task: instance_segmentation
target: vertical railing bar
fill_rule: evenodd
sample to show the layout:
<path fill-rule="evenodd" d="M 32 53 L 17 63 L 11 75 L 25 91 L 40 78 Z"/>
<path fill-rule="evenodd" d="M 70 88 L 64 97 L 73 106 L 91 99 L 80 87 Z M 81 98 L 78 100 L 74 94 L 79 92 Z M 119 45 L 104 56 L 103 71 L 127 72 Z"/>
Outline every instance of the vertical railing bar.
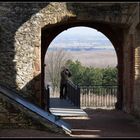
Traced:
<path fill-rule="evenodd" d="M 101 98 L 102 100 L 101 90 L 102 90 L 100 86 L 100 108 L 101 106 Z"/>
<path fill-rule="evenodd" d="M 93 99 L 94 99 L 93 96 L 93 87 L 92 90 L 92 107 L 94 102 Z"/>
<path fill-rule="evenodd" d="M 97 87 L 95 87 L 95 97 L 96 101 L 95 99 L 95 105 L 96 103 L 95 107 L 97 107 Z"/>
<path fill-rule="evenodd" d="M 102 106 L 102 86 L 101 88 L 101 108 Z"/>
<path fill-rule="evenodd" d="M 111 89 L 111 106 L 112 108 L 114 104 L 113 103 L 113 95 L 112 97 L 114 88 L 113 86 Z"/>
<path fill-rule="evenodd" d="M 84 98 L 85 100 L 84 93 L 84 86 L 83 88 L 83 105 L 85 108 L 85 101 Z"/>
<path fill-rule="evenodd" d="M 86 102 L 87 100 L 86 105 L 88 108 L 88 87 L 86 90 Z"/>
<path fill-rule="evenodd" d="M 84 88 L 85 92 L 85 107 L 87 107 L 86 104 L 87 103 L 86 100 L 86 88 Z"/>
<path fill-rule="evenodd" d="M 98 102 L 97 106 L 99 106 L 99 85 L 97 89 L 98 93 Z"/>
<path fill-rule="evenodd" d="M 103 90 L 103 86 L 102 88 L 102 106 L 104 106 L 104 97 Z"/>
<path fill-rule="evenodd" d="M 91 104 L 91 98 L 90 100 L 91 96 L 91 86 L 89 89 L 89 108 Z"/>
<path fill-rule="evenodd" d="M 90 94 L 90 87 L 88 86 L 87 94 L 88 102 L 88 108 L 90 106 L 90 102 L 89 98 Z"/>
<path fill-rule="evenodd" d="M 110 103 L 111 99 L 110 97 L 111 95 L 111 87 L 109 85 L 109 102 L 108 106 L 110 107 L 110 105 L 111 101 Z"/>
<path fill-rule="evenodd" d="M 83 107 L 83 92 L 81 87 L 80 89 L 80 97 L 81 107 Z"/>
<path fill-rule="evenodd" d="M 95 108 L 95 87 L 93 85 L 93 105 Z"/>
<path fill-rule="evenodd" d="M 106 108 L 107 106 L 107 102 L 108 100 L 107 99 L 108 91 L 106 87 Z"/>
<path fill-rule="evenodd" d="M 103 101 L 102 106 L 105 106 L 104 95 L 104 87 L 102 87 Z"/>
<path fill-rule="evenodd" d="M 98 106 L 100 106 L 100 86 L 98 86 Z"/>
<path fill-rule="evenodd" d="M 113 101 L 115 105 L 116 100 L 114 99 L 116 98 L 115 95 L 117 92 L 116 93 L 116 88 L 114 88 L 113 97 L 114 101 Z"/>
<path fill-rule="evenodd" d="M 95 97 L 96 101 L 95 99 L 95 105 L 96 103 L 95 107 L 97 107 L 97 87 L 95 87 Z"/>
<path fill-rule="evenodd" d="M 111 89 L 109 85 L 109 94 L 108 98 L 109 102 L 108 100 L 108 105 L 110 108 L 110 102 L 111 98 L 110 100 L 111 93 L 110 95 L 111 92 Z"/>
<path fill-rule="evenodd" d="M 85 88 L 85 97 L 86 101 L 85 99 L 86 105 L 87 108 L 87 88 Z"/>
<path fill-rule="evenodd" d="M 86 108 L 86 95 L 85 86 L 84 89 L 84 105 Z"/>
<path fill-rule="evenodd" d="M 113 87 L 109 87 L 111 88 L 110 97 L 110 107 L 112 107 L 112 91 Z"/>
<path fill-rule="evenodd" d="M 86 98 L 87 102 L 86 106 L 88 107 L 88 90 L 89 86 L 86 90 Z"/>

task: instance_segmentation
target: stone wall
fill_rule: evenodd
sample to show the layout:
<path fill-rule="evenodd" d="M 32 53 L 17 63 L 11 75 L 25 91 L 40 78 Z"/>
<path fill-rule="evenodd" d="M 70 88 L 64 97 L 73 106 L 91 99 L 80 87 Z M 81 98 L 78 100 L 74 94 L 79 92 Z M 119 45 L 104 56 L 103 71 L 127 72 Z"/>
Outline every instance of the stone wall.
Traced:
<path fill-rule="evenodd" d="M 23 96 L 28 97 L 30 96 L 35 97 L 39 94 L 40 90 L 40 79 L 39 79 L 41 68 L 41 50 L 41 28 L 46 25 L 49 24 L 54 24 L 60 21 L 63 17 L 64 16 L 66 16 L 66 6 L 62 3 L 55 4 L 41 3 L 28 3 L 30 4 L 24 3 L 10 3 L 2 3 L 1 5 L 1 9 L 6 10 L 0 15 L 1 31 L 0 30 L 1 38 L 1 45 L 0 43 L 1 48 L 0 53 L 1 53 L 0 58 L 0 78 L 1 76 L 0 82 L 3 83 L 8 86 L 12 87 L 14 89 L 19 91 Z"/>
<path fill-rule="evenodd" d="M 137 34 L 137 30 L 136 28 L 139 23 L 139 9 L 138 5 L 134 11 L 135 15 L 136 16 L 131 16 L 131 20 L 133 21 L 130 27 L 125 31 L 124 36 L 124 49 L 123 47 L 124 53 L 124 73 L 123 90 L 123 109 L 127 112 L 129 113 L 140 114 L 135 112 L 140 112 L 136 109 L 137 107 L 135 106 L 139 106 L 138 102 L 135 100 L 139 100 L 135 98 L 139 97 L 138 96 L 137 89 L 136 91 L 138 85 L 136 84 L 137 82 L 136 78 L 138 73 L 137 72 L 138 68 L 137 67 L 137 57 L 136 53 L 137 47 L 137 42 L 138 38 Z"/>
<path fill-rule="evenodd" d="M 136 29 L 135 40 L 135 66 L 134 64 L 135 70 L 134 85 L 134 97 L 133 101 L 134 105 L 134 113 L 139 116 L 140 116 L 140 38 L 139 40 L 140 34 L 140 26 L 138 25 Z"/>
<path fill-rule="evenodd" d="M 17 108 L 13 110 L 13 106 L 4 100 L 0 99 L 0 128 L 3 129 L 7 129 L 11 128 L 9 129 L 18 128 L 37 128 L 35 124 L 35 122 L 33 122 L 33 120 L 26 115 Z"/>
<path fill-rule="evenodd" d="M 131 71 L 131 54 L 130 47 L 135 48 L 135 31 L 136 26 L 140 20 L 137 21 L 138 17 L 137 13 L 139 8 L 137 3 L 98 3 L 67 3 L 63 2 L 45 3 L 47 2 L 39 3 L 8 3 L 2 2 L 0 5 L 0 69 L 0 83 L 12 88 L 17 91 L 23 96 L 40 105 L 41 99 L 40 100 L 41 90 L 41 32 L 42 28 L 47 27 L 53 26 L 59 24 L 68 23 L 66 24 L 81 22 L 85 22 L 89 21 L 94 24 L 102 24 L 109 25 L 111 29 L 115 31 L 119 25 L 124 32 L 124 44 L 123 48 L 124 60 L 122 60 L 124 65 L 124 73 L 123 77 L 124 81 L 123 86 L 124 107 L 126 111 L 130 109 L 131 95 L 134 99 L 135 108 L 139 108 L 139 78 L 139 52 L 139 46 L 136 47 L 135 52 L 135 60 L 136 58 L 135 67 L 135 75 L 130 73 L 134 70 Z M 135 76 L 135 82 L 132 87 L 132 82 L 128 82 L 129 80 L 134 81 L 133 79 Z M 128 42 L 131 38 L 131 33 L 134 38 L 132 42 Z M 110 38 L 114 38 L 111 35 Z M 134 95 L 131 94 L 134 93 Z"/>
<path fill-rule="evenodd" d="M 65 133 L 61 128 L 56 125 L 55 125 L 51 122 L 43 118 L 35 114 L 37 113 L 32 112 L 25 108 L 22 107 L 24 106 L 16 105 L 13 101 L 9 102 L 9 99 L 4 97 L 2 100 L 0 97 L 0 129 L 31 129 L 42 130 L 50 132 L 59 133 Z"/>
<path fill-rule="evenodd" d="M 0 33 L 1 34 L 0 43 L 1 50 L 0 51 L 0 66 L 1 64 L 0 71 L 0 82 L 4 84 L 13 88 L 13 90 L 18 90 L 22 95 L 29 96 L 30 93 L 32 93 L 32 85 L 27 85 L 29 81 L 33 79 L 34 75 L 33 74 L 34 68 L 33 70 L 34 62 L 34 43 L 33 45 L 31 41 L 33 41 L 32 38 L 35 35 L 31 33 L 32 28 L 28 29 L 31 27 L 28 23 L 26 27 L 23 24 L 29 19 L 30 19 L 33 14 L 39 11 L 39 10 L 42 6 L 43 5 L 34 4 L 30 4 L 24 3 L 26 4 L 16 3 L 1 3 L 0 6 L 1 6 L 0 25 L 1 28 Z M 26 34 L 27 30 L 29 34 L 27 36 Z"/>

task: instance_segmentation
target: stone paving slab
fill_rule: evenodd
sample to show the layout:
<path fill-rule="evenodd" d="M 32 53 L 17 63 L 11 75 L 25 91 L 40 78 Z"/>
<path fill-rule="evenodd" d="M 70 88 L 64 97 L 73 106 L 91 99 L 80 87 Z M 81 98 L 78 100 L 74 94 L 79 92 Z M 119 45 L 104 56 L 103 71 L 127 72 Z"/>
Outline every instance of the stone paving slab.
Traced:
<path fill-rule="evenodd" d="M 87 113 L 81 109 L 77 107 L 76 107 L 73 105 L 67 100 L 56 98 L 50 98 L 50 112 L 55 115 L 60 116 L 87 116 Z"/>

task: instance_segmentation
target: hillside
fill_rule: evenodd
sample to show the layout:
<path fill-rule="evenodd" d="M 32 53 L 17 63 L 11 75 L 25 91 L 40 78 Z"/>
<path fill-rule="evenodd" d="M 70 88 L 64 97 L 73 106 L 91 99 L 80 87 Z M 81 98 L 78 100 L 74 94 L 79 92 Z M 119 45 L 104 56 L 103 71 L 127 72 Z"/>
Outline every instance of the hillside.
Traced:
<path fill-rule="evenodd" d="M 66 51 L 67 57 L 68 57 L 72 60 L 74 61 L 77 60 L 81 62 L 83 66 L 92 67 L 99 67 L 101 68 L 109 66 L 111 67 L 115 67 L 117 64 L 117 60 L 115 51 L 112 49 L 99 49 L 101 50 L 84 51 L 86 50 L 79 51 L 75 50 L 77 51 L 72 50 L 74 51 Z M 51 52 L 52 51 L 48 51 L 47 54 Z"/>
<path fill-rule="evenodd" d="M 72 60 L 78 60 L 85 66 L 90 67 L 88 66 L 95 67 L 108 67 L 106 66 L 115 67 L 117 64 L 117 58 L 115 53 L 114 50 L 98 50 L 94 51 L 71 51 L 69 52 Z"/>

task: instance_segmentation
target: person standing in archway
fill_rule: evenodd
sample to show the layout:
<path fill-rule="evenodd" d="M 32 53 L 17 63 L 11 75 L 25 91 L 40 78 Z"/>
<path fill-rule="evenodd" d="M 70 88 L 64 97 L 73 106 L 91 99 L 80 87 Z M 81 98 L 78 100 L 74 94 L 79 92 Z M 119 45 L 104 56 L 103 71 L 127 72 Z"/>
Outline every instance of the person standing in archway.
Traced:
<path fill-rule="evenodd" d="M 60 87 L 60 99 L 66 99 L 67 93 L 67 85 L 69 77 L 73 76 L 72 75 L 68 68 L 67 69 L 64 65 L 61 69 L 61 74 Z"/>

